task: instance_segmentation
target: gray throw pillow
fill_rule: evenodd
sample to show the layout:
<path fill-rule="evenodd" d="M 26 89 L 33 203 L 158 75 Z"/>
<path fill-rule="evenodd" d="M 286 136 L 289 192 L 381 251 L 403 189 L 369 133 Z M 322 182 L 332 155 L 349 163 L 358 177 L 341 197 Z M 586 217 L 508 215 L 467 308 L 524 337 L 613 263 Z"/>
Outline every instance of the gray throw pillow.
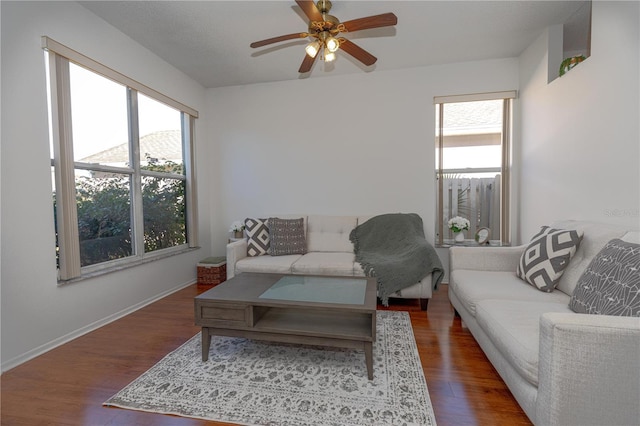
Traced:
<path fill-rule="evenodd" d="M 268 253 L 273 256 L 277 256 L 295 254 L 304 254 L 307 252 L 303 218 L 297 219 L 282 219 L 273 217 L 268 219 L 269 229 L 270 247 Z"/>
<path fill-rule="evenodd" d="M 569 303 L 569 308 L 577 313 L 640 317 L 640 244 L 626 242 L 619 239 L 612 239 L 603 248 L 592 260 L 579 279 Z"/>
<path fill-rule="evenodd" d="M 267 254 L 270 244 L 268 223 L 268 219 L 245 218 L 245 231 L 248 238 L 247 245 L 247 254 L 249 257 L 253 257 Z"/>
<path fill-rule="evenodd" d="M 543 292 L 553 292 L 561 277 L 580 244 L 583 236 L 582 231 L 553 229 L 547 226 L 543 226 L 540 231 L 532 238 L 530 243 L 522 255 L 516 270 L 517 276 Z"/>

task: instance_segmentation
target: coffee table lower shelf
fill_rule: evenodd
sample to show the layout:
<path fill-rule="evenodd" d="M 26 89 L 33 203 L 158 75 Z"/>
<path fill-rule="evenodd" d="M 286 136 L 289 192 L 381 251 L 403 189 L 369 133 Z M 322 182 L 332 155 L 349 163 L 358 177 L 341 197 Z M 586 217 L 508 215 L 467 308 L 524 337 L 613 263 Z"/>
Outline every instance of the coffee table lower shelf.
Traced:
<path fill-rule="evenodd" d="M 364 351 L 369 381 L 373 379 L 373 362 L 372 347 L 376 334 L 376 312 L 349 312 L 331 309 L 315 309 L 292 307 L 275 307 L 211 302 L 200 305 L 200 311 L 196 313 L 197 323 L 202 326 L 202 360 L 207 361 L 211 343 L 211 336 L 216 335 L 289 343 L 360 349 Z"/>

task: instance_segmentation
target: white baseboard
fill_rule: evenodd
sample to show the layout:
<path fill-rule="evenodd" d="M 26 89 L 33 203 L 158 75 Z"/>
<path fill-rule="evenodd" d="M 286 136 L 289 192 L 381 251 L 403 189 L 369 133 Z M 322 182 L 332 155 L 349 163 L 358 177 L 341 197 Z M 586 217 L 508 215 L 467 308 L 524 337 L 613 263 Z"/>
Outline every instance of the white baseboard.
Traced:
<path fill-rule="evenodd" d="M 144 307 L 167 296 L 191 285 L 196 284 L 196 280 L 182 284 L 143 301 L 88 325 L 55 339 L 7 361 L 1 363 L 0 368 L 3 373 L 17 366 L 81 336 L 119 319 Z"/>

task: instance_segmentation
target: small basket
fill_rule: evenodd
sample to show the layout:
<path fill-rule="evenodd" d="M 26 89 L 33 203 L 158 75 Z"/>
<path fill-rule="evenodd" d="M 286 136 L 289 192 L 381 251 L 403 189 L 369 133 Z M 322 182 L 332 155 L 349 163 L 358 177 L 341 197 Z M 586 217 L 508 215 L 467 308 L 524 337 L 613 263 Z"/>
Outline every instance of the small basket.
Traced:
<path fill-rule="evenodd" d="M 198 285 L 218 285 L 226 280 L 226 257 L 210 257 L 200 261 L 197 265 L 197 281 Z"/>

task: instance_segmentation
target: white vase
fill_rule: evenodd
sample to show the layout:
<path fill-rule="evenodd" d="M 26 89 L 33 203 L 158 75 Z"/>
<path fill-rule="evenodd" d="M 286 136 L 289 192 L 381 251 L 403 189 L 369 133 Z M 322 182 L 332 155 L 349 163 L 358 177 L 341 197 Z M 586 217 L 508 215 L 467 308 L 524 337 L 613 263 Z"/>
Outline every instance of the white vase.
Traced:
<path fill-rule="evenodd" d="M 463 242 L 465 238 L 464 235 L 465 234 L 461 231 L 456 233 L 455 232 L 454 240 L 457 242 Z"/>

